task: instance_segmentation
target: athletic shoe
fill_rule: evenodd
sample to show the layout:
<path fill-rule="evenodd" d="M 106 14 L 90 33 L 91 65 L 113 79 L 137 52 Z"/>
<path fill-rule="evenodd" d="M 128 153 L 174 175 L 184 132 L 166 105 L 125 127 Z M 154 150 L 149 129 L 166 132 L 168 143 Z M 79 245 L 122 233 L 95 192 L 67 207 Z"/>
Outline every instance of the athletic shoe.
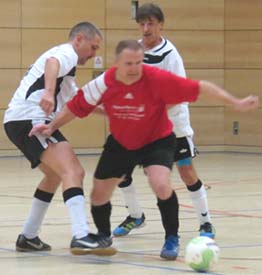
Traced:
<path fill-rule="evenodd" d="M 20 234 L 16 242 L 16 251 L 20 252 L 24 252 L 43 251 L 49 251 L 51 250 L 51 246 L 43 242 L 38 236 L 34 238 L 30 239 L 26 238 L 23 234 Z"/>
<path fill-rule="evenodd" d="M 115 248 L 111 247 L 112 243 L 112 238 L 101 234 L 96 235 L 91 233 L 86 236 L 82 238 L 77 239 L 79 238 L 74 237 L 71 242 L 70 249 L 71 253 L 75 255 L 81 255 L 92 254 L 102 256 L 110 256 L 114 255 L 118 252 Z"/>
<path fill-rule="evenodd" d="M 176 260 L 177 257 L 179 252 L 179 238 L 180 237 L 171 235 L 166 239 L 160 254 L 160 257 L 169 260 Z"/>
<path fill-rule="evenodd" d="M 141 217 L 142 218 L 134 218 L 129 215 L 119 226 L 114 229 L 113 234 L 116 237 L 127 235 L 131 230 L 137 228 L 141 227 L 145 225 L 145 217 L 144 212 Z"/>
<path fill-rule="evenodd" d="M 200 236 L 203 236 L 208 237 L 214 239 L 215 237 L 216 232 L 214 227 L 211 223 L 207 222 L 201 225 L 199 230 L 200 234 Z"/>

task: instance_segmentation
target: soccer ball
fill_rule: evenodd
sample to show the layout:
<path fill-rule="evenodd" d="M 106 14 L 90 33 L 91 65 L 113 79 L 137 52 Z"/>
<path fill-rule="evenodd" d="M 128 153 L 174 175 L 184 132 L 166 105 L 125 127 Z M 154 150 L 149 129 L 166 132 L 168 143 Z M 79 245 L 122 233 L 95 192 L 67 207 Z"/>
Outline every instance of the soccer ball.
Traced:
<path fill-rule="evenodd" d="M 194 238 L 187 244 L 185 252 L 185 260 L 188 265 L 194 270 L 200 272 L 202 272 L 209 271 L 218 260 L 220 250 L 218 246 L 214 240 L 208 237 L 200 236 L 201 237 L 196 237 Z"/>

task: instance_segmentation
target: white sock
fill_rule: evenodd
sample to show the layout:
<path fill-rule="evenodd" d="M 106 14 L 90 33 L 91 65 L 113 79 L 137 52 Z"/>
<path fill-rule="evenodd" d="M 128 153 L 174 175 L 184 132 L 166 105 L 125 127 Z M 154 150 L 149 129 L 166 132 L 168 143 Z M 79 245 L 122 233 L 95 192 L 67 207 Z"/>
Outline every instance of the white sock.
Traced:
<path fill-rule="evenodd" d="M 76 237 L 77 238 L 81 238 L 85 236 L 89 233 L 89 227 L 87 221 L 85 205 L 85 199 L 83 195 L 77 195 L 67 200 L 65 203 L 69 212 L 69 214 L 71 221 L 71 225 L 72 235 Z"/>
<path fill-rule="evenodd" d="M 143 213 L 143 212 L 137 198 L 136 190 L 135 189 L 134 184 L 130 184 L 130 185 L 126 187 L 120 188 L 123 194 L 125 203 L 127 207 L 128 212 L 132 218 L 141 218 Z"/>
<path fill-rule="evenodd" d="M 196 191 L 190 191 L 190 194 L 191 198 L 196 210 L 200 224 L 202 224 L 206 222 L 210 222 L 211 224 L 211 218 L 209 212 L 207 198 L 206 190 L 203 184 L 200 189 Z"/>
<path fill-rule="evenodd" d="M 45 215 L 50 203 L 40 200 L 39 199 L 34 197 L 32 203 L 31 209 L 23 227 L 22 234 L 24 234 L 26 238 L 30 239 L 34 238 L 39 235 L 41 225 Z"/>

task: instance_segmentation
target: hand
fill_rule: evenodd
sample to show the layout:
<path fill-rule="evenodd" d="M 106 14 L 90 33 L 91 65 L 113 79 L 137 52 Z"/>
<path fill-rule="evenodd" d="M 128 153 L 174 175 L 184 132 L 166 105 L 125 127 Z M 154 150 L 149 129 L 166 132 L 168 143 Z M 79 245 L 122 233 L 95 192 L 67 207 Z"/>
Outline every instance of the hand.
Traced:
<path fill-rule="evenodd" d="M 45 113 L 47 117 L 54 111 L 54 104 L 55 104 L 54 100 L 54 96 L 47 91 L 45 91 L 41 99 L 39 104 L 42 109 Z"/>
<path fill-rule="evenodd" d="M 239 99 L 234 106 L 235 110 L 242 112 L 248 111 L 250 110 L 257 109 L 259 104 L 259 100 L 258 96 L 255 96 L 251 95 L 242 99 Z"/>
<path fill-rule="evenodd" d="M 34 134 L 35 136 L 39 134 L 43 135 L 47 137 L 50 137 L 51 136 L 53 131 L 52 130 L 50 126 L 51 125 L 45 124 L 37 124 L 39 125 L 35 125 L 31 130 L 28 135 L 30 137 L 32 137 Z"/>

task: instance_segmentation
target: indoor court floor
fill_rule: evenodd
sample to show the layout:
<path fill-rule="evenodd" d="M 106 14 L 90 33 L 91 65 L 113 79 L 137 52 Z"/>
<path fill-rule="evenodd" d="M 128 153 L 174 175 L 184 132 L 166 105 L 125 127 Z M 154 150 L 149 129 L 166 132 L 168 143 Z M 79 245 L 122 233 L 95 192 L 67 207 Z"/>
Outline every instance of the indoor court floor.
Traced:
<path fill-rule="evenodd" d="M 188 241 L 198 235 L 199 225 L 186 188 L 179 178 L 175 166 L 172 175 L 172 181 L 178 195 L 180 206 L 180 241 L 181 245 L 180 254 L 176 261 L 167 261 L 160 259 L 159 255 L 163 242 L 164 235 L 155 198 L 146 182 L 142 169 L 136 168 L 134 175 L 134 181 L 136 185 L 138 196 L 146 216 L 146 225 L 142 228 L 134 230 L 127 236 L 119 238 L 114 238 L 114 246 L 118 249 L 119 253 L 112 257 L 86 256 L 72 256 L 68 250 L 71 238 L 69 218 L 62 199 L 61 190 L 58 191 L 48 212 L 41 231 L 40 237 L 52 246 L 52 251 L 43 253 L 19 253 L 15 251 L 15 242 L 31 205 L 32 195 L 41 176 L 39 170 L 31 170 L 27 161 L 22 157 L 0 157 L 0 164 L 0 255 L 0 267 L 4 275 L 18 274 L 23 275 L 65 275 L 69 274 L 82 275 L 122 275 L 135 274 L 144 275 L 195 274 L 184 262 L 185 247 Z M 204 182 L 207 189 L 210 210 L 212 215 L 212 221 L 217 230 L 216 240 L 221 250 L 220 259 L 212 271 L 205 273 L 219 275 L 262 275 L 262 154 L 230 153 L 203 153 L 194 160 L 200 179 Z M 86 177 L 84 183 L 87 202 L 87 212 L 90 222 L 91 230 L 95 232 L 95 228 L 90 215 L 89 194 L 92 182 L 92 174 L 98 159 L 98 155 L 81 155 L 79 157 L 86 171 Z M 111 222 L 113 228 L 120 223 L 127 214 L 119 189 L 117 189 L 112 199 L 113 208 Z"/>

